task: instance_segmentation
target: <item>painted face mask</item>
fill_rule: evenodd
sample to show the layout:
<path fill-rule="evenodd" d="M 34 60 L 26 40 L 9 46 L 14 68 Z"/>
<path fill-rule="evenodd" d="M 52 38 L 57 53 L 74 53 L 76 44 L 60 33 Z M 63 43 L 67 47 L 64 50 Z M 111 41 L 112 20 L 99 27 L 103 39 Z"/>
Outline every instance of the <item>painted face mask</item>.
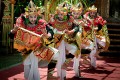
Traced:
<path fill-rule="evenodd" d="M 35 24 L 37 19 L 37 15 L 33 14 L 31 15 L 28 16 L 28 17 L 31 24 Z"/>
<path fill-rule="evenodd" d="M 64 15 L 62 13 L 58 13 L 58 18 L 61 22 L 64 18 Z"/>
<path fill-rule="evenodd" d="M 92 11 L 90 13 L 91 18 L 92 17 L 96 16 L 96 12 Z"/>

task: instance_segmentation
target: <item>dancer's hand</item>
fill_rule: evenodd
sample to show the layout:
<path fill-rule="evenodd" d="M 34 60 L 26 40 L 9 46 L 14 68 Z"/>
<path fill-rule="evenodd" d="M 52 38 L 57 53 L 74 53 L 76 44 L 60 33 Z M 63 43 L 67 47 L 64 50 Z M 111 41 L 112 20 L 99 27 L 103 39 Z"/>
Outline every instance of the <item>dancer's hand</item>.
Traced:
<path fill-rule="evenodd" d="M 69 35 L 70 35 L 74 33 L 74 30 L 67 30 L 66 28 L 65 33 Z"/>
<path fill-rule="evenodd" d="M 17 32 L 17 31 L 19 27 L 15 24 L 14 23 L 14 28 L 10 31 L 13 33 Z"/>
<path fill-rule="evenodd" d="M 46 32 L 48 31 L 45 29 L 42 30 L 43 34 L 43 37 L 47 38 L 51 37 L 51 34 Z"/>

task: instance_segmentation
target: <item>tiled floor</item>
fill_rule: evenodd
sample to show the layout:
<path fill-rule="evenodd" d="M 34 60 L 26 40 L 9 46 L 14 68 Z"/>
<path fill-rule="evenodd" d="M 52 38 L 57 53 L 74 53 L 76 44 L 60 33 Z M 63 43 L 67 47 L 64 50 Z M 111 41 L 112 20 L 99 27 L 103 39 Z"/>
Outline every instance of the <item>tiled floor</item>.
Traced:
<path fill-rule="evenodd" d="M 97 60 L 97 68 L 96 70 L 92 70 L 88 69 L 88 68 L 85 64 L 84 68 L 83 66 L 79 67 L 81 68 L 81 76 L 83 77 L 79 78 L 75 78 L 74 76 L 74 72 L 73 70 L 69 71 L 67 71 L 66 80 L 120 80 L 120 58 L 105 58 L 107 59 L 102 58 L 102 59 Z M 4 70 L 0 71 L 0 80 L 24 80 L 24 78 L 23 65 L 21 64 L 19 65 L 18 65 L 14 67 Z M 47 68 L 39 68 L 40 76 L 41 80 L 46 80 L 47 78 Z M 57 73 L 55 69 L 54 76 L 57 76 Z"/>

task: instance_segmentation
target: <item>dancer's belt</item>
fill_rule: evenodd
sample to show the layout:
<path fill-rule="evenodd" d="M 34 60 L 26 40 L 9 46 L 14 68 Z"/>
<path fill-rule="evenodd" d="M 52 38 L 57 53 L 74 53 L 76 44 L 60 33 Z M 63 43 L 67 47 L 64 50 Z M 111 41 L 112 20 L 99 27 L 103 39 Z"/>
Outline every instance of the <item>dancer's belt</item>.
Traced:
<path fill-rule="evenodd" d="M 60 33 L 55 33 L 54 35 L 54 39 L 55 47 L 57 48 L 60 44 L 63 39 L 64 39 L 64 35 L 66 35 L 62 32 L 58 32 Z"/>

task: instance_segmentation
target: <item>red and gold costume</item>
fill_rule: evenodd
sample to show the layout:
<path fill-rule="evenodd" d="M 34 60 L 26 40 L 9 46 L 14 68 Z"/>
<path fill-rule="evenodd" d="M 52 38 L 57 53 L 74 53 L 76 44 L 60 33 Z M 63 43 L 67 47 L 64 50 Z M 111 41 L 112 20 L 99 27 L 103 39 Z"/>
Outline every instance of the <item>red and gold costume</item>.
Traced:
<path fill-rule="evenodd" d="M 104 20 L 101 16 L 97 16 L 94 20 L 94 25 L 96 28 L 97 26 L 99 30 L 100 25 L 99 27 L 100 24 L 102 28 L 101 29 L 101 30 L 96 31 L 96 35 L 98 44 L 98 48 L 102 48 L 103 50 L 103 51 L 108 49 L 110 42 L 108 34 L 108 32 L 106 24 L 106 20 Z"/>
<path fill-rule="evenodd" d="M 109 39 L 107 31 L 106 22 L 102 17 L 97 14 L 97 9 L 93 4 L 93 6 L 88 8 L 87 10 L 89 10 L 84 14 L 84 18 L 87 23 L 87 25 L 85 28 L 84 26 L 85 32 L 84 36 L 88 38 L 88 39 L 92 41 L 93 47 L 93 49 L 90 54 L 91 63 L 91 67 L 94 68 L 96 67 L 96 59 L 95 55 L 97 55 L 98 57 L 98 55 L 101 50 L 101 48 L 106 50 L 107 50 L 107 49 L 109 45 Z M 105 48 L 106 46 L 106 49 Z"/>
<path fill-rule="evenodd" d="M 34 52 L 35 55 L 40 58 L 44 60 L 45 59 L 49 61 L 50 61 L 54 53 L 47 47 L 46 46 L 46 40 L 48 44 L 49 43 L 49 39 L 48 41 L 46 37 L 46 39 L 42 37 L 43 31 L 41 30 L 46 30 L 46 21 L 42 19 L 40 19 L 38 20 L 38 24 L 33 27 L 29 27 L 28 25 L 24 25 L 24 20 L 20 17 L 19 17 L 16 22 L 16 25 L 19 25 L 20 27 L 17 32 L 16 37 L 13 39 L 15 40 L 14 44 L 14 48 L 18 49 L 18 51 L 23 51 L 24 49 L 29 50 L 36 50 L 34 49 L 39 48 L 38 50 Z M 34 47 L 30 47 L 25 45 L 26 43 L 31 44 L 31 45 L 35 43 L 35 46 Z"/>
<path fill-rule="evenodd" d="M 88 12 L 84 15 L 84 18 L 88 21 L 89 25 L 87 25 L 91 27 L 91 30 L 93 28 L 94 29 L 94 33 L 92 34 L 95 34 L 98 40 L 97 41 L 99 45 L 98 44 L 98 48 L 100 46 L 102 49 L 107 50 L 107 48 L 108 48 L 110 43 L 108 35 L 108 32 L 106 24 L 106 20 L 104 20 L 101 16 L 97 15 L 94 15 L 97 17 L 92 17 L 90 16 L 90 12 L 96 12 L 97 14 L 97 9 L 93 4 L 93 6 L 88 8 Z"/>
<path fill-rule="evenodd" d="M 30 0 L 29 4 L 28 5 L 25 9 L 25 13 L 20 16 L 16 21 L 16 23 L 13 30 L 10 32 L 15 34 L 14 41 L 14 48 L 21 52 L 24 58 L 24 63 L 23 61 L 24 67 L 24 76 L 26 80 L 40 80 L 40 77 L 38 69 L 38 62 L 41 61 L 46 61 L 40 65 L 44 65 L 47 66 L 46 63 L 48 64 L 51 60 L 57 60 L 58 55 L 57 57 L 58 50 L 54 48 L 52 44 L 53 42 L 53 32 L 49 25 L 47 23 L 44 19 L 41 19 L 40 12 L 38 12 L 39 8 Z"/>
<path fill-rule="evenodd" d="M 81 40 L 77 38 L 79 37 L 77 33 L 78 33 L 79 29 L 78 25 L 75 24 L 74 21 L 73 17 L 67 13 L 69 13 L 68 9 L 69 11 L 68 6 L 69 4 L 65 2 L 64 1 L 61 5 L 60 3 L 56 9 L 56 12 L 54 16 L 50 18 L 50 24 L 52 25 L 54 33 L 55 45 L 55 47 L 59 50 L 60 54 L 59 56 L 57 65 L 58 75 L 59 76 L 61 80 L 64 80 L 62 79 L 66 76 L 66 72 L 64 68 L 65 65 L 69 65 L 68 64 L 74 57 L 75 55 L 75 58 L 78 58 L 78 56 L 80 53 L 79 43 L 77 43 L 77 40 Z M 78 70 L 78 67 L 74 67 L 77 68 Z M 63 6 L 64 5 L 66 6 Z M 71 55 L 73 56 L 70 56 Z M 76 73 L 77 75 L 77 72 Z"/>

